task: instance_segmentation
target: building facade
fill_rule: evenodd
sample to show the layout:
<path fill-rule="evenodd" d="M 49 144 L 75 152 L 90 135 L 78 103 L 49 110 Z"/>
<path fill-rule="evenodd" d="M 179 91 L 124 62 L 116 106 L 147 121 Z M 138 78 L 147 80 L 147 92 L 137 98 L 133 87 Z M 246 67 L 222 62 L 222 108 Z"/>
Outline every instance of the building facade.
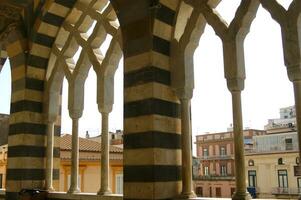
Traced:
<path fill-rule="evenodd" d="M 248 187 L 255 188 L 257 198 L 297 198 L 301 190 L 301 177 L 300 170 L 298 170 L 299 160 L 297 136 L 297 132 L 286 132 L 284 133 L 280 133 L 254 137 L 254 146 L 252 150 L 247 150 L 245 158 L 246 160 L 246 175 L 248 183 Z"/>
<path fill-rule="evenodd" d="M 200 162 L 198 174 L 195 177 L 195 189 L 198 196 L 213 197 L 231 197 L 235 189 L 234 154 L 234 147 L 233 132 L 220 132 L 222 133 L 217 133 L 201 135 L 196 136 L 197 156 Z M 266 134 L 266 131 L 260 130 L 249 129 L 244 131 L 244 143 L 245 149 L 253 149 L 253 142 L 252 140 L 253 136 L 262 135 Z"/>
<path fill-rule="evenodd" d="M 101 144 L 98 142 L 89 140 L 85 138 L 79 138 L 79 187 L 81 192 L 88 193 L 96 193 L 100 190 L 101 178 L 100 174 L 101 172 Z M 109 177 L 109 186 L 112 192 L 112 193 L 123 194 L 123 149 L 115 146 L 110 146 Z M 62 191 L 67 192 L 70 186 L 71 168 L 71 146 L 72 140 L 71 135 L 67 134 L 61 137 L 60 154 L 60 173 L 59 186 L 55 187 L 56 191 Z"/>
<path fill-rule="evenodd" d="M 93 141 L 83 138 L 79 138 L 79 188 L 81 192 L 88 193 L 97 193 L 100 188 L 101 179 L 100 175 L 101 169 L 101 145 L 99 142 Z M 60 166 L 59 175 L 59 181 L 53 185 L 55 191 L 63 192 L 67 192 L 70 185 L 71 163 L 71 135 L 65 134 L 67 135 L 62 136 L 60 143 L 60 162 L 57 164 Z M 123 194 L 123 149 L 115 146 L 110 146 L 110 167 L 109 186 L 113 194 Z M 7 164 L 7 145 L 2 145 L 0 148 L 0 188 L 6 189 L 6 184 L 5 180 L 6 176 Z"/>
<path fill-rule="evenodd" d="M 276 119 L 270 119 L 269 118 L 267 126 L 266 124 L 264 128 L 269 133 L 277 132 L 296 131 L 296 111 L 295 106 L 290 106 L 288 107 L 284 107 L 279 109 L 279 113 L 280 117 Z"/>

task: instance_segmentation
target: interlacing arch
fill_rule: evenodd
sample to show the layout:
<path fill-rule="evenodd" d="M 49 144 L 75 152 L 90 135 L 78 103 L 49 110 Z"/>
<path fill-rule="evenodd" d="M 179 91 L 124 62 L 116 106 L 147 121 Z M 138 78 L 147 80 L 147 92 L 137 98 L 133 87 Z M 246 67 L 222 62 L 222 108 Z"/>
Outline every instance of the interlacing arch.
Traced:
<path fill-rule="evenodd" d="M 114 75 L 122 56 L 121 43 L 121 34 L 119 28 L 119 23 L 115 13 L 109 1 L 105 0 L 94 0 L 90 1 L 77 1 L 62 25 L 59 31 L 53 46 L 46 75 L 46 89 L 45 93 L 46 99 L 45 105 L 46 105 L 48 129 L 48 138 L 53 138 L 53 128 L 54 124 L 58 118 L 60 106 L 60 98 L 63 79 L 65 76 L 69 84 L 68 104 L 69 114 L 73 122 L 72 134 L 73 140 L 73 151 L 78 153 L 78 147 L 74 146 L 74 142 L 78 140 L 78 120 L 82 115 L 84 107 L 84 85 L 89 71 L 92 66 L 97 76 L 97 103 L 103 119 L 102 124 L 106 131 L 102 133 L 102 137 L 107 137 L 108 131 L 108 121 L 108 114 L 112 111 L 112 107 L 114 102 Z M 72 163 L 71 186 L 68 191 L 72 193 L 79 191 L 77 180 L 78 160 L 78 155 L 72 157 Z M 49 172 L 46 178 L 47 188 L 52 188 L 52 180 L 51 169 L 53 164 L 51 152 L 51 148 L 53 145 L 53 140 L 48 140 L 48 146 L 49 150 L 47 168 Z M 102 179 L 100 193 L 104 193 L 109 191 L 108 184 L 108 180 Z M 102 159 L 102 169 L 106 169 L 105 163 L 108 162 L 108 157 Z M 109 138 L 102 138 L 102 146 L 107 147 L 105 142 Z M 107 49 L 102 50 L 101 46 L 107 43 L 109 44 Z M 108 156 L 106 151 L 109 149 L 104 149 L 101 154 Z M 112 38 L 109 42 L 108 35 Z M 109 174 L 106 170 L 103 174 Z"/>
<path fill-rule="evenodd" d="M 296 117 L 299 122 L 299 128 L 301 125 L 301 79 L 300 72 L 301 68 L 300 49 L 300 26 L 301 4 L 299 0 L 294 0 L 286 11 L 276 0 L 242 0 L 236 12 L 234 18 L 229 25 L 225 21 L 214 8 L 220 1 L 200 0 L 184 0 L 179 10 L 177 22 L 172 43 L 171 55 L 172 69 L 172 86 L 181 102 L 182 117 L 182 143 L 186 141 L 186 147 L 182 147 L 182 154 L 185 153 L 186 160 L 182 160 L 182 164 L 191 165 L 190 154 L 187 150 L 190 145 L 190 131 L 189 108 L 194 86 L 193 61 L 193 55 L 204 28 L 206 22 L 213 28 L 216 34 L 221 40 L 223 45 L 224 61 L 224 70 L 228 88 L 232 96 L 235 155 L 235 166 L 245 166 L 244 157 L 243 130 L 241 100 L 241 92 L 244 88 L 245 73 L 244 52 L 244 40 L 247 35 L 260 3 L 281 26 L 285 63 L 288 69 L 288 74 L 289 78 L 294 84 L 296 108 L 300 114 Z M 232 199 L 247 199 L 251 197 L 246 192 L 245 171 L 244 167 L 235 167 L 236 183 L 236 191 Z M 187 170 L 183 174 L 183 189 L 188 193 L 193 190 L 190 185 L 191 181 L 191 171 Z M 301 144 L 301 129 L 298 133 L 299 137 L 299 144 Z M 186 113 L 183 112 L 186 106 Z M 183 138 L 186 134 L 186 139 Z"/>

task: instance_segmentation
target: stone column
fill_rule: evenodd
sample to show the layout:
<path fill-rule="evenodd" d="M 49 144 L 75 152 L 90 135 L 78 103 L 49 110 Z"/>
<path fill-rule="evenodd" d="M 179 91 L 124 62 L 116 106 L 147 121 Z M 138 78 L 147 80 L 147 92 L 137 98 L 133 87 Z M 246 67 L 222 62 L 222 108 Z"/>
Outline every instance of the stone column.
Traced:
<path fill-rule="evenodd" d="M 299 158 L 301 158 L 301 125 L 301 80 L 297 80 L 293 82 L 294 90 L 295 103 L 296 115 L 296 123 L 298 135 L 299 153 Z M 301 167 L 301 162 L 299 162 L 299 167 Z"/>
<path fill-rule="evenodd" d="M 232 199 L 237 200 L 242 200 L 251 199 L 251 195 L 247 192 L 246 183 L 245 170 L 244 147 L 243 123 L 242 113 L 241 98 L 241 91 L 243 90 L 244 86 L 244 80 L 240 79 L 236 80 L 228 80 L 228 87 L 231 93 L 232 97 L 232 101 L 233 123 L 234 145 L 235 167 L 235 174 L 236 186 L 236 190 L 232 198 Z"/>
<path fill-rule="evenodd" d="M 192 187 L 192 160 L 191 139 L 191 130 L 190 109 L 190 98 L 182 98 L 181 100 L 180 98 L 181 106 L 181 127 L 182 133 L 181 137 L 182 147 L 181 145 L 182 151 L 182 197 L 187 199 L 190 198 L 196 197 Z"/>
<path fill-rule="evenodd" d="M 78 181 L 79 165 L 79 148 L 78 129 L 78 124 L 79 118 L 75 117 L 72 117 L 72 138 L 71 165 L 71 182 L 70 187 L 68 191 L 68 193 L 79 193 L 80 191 L 80 189 L 78 185 Z"/>
<path fill-rule="evenodd" d="M 111 194 L 111 191 L 109 187 L 109 136 L 108 121 L 109 116 L 108 112 L 101 112 L 102 118 L 102 126 L 101 145 L 101 187 L 98 193 L 100 195 L 104 195 Z"/>
<path fill-rule="evenodd" d="M 193 190 L 192 183 L 192 146 L 191 141 L 192 143 L 191 124 L 191 99 L 193 95 L 193 83 L 190 85 L 185 87 L 185 84 L 181 85 L 182 87 L 175 88 L 174 90 L 177 96 L 180 100 L 181 106 L 181 148 L 182 172 L 182 190 L 180 198 L 183 199 L 187 199 L 196 197 L 196 196 Z"/>
<path fill-rule="evenodd" d="M 53 152 L 54 140 L 53 142 L 54 134 L 54 121 L 50 120 L 49 119 L 47 130 L 47 146 L 46 153 L 47 151 L 46 170 L 46 190 L 50 191 L 54 191 L 53 184 Z"/>

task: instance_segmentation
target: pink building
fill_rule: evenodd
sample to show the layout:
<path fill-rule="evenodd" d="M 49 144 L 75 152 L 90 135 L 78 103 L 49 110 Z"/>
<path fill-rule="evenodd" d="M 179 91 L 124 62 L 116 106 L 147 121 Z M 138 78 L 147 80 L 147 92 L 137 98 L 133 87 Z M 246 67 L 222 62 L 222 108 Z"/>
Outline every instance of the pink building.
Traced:
<path fill-rule="evenodd" d="M 197 174 L 195 174 L 195 190 L 198 196 L 209 197 L 231 197 L 235 189 L 234 150 L 233 132 L 221 132 L 219 133 L 214 133 L 196 136 L 197 154 L 197 158 L 199 162 L 199 165 L 197 170 Z M 262 135 L 266 134 L 266 131 L 260 130 L 249 129 L 244 131 L 244 139 L 245 149 L 250 149 L 253 145 L 252 141 L 252 137 L 256 135 Z"/>

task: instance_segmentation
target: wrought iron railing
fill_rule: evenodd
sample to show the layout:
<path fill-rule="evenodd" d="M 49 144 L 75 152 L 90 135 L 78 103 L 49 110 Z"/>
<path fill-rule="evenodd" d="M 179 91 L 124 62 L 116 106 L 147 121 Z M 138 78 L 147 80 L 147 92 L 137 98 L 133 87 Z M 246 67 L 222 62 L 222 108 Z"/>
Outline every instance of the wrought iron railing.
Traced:
<path fill-rule="evenodd" d="M 272 194 L 278 195 L 282 194 L 281 195 L 283 194 L 292 195 L 297 195 L 301 194 L 301 188 L 294 188 L 278 187 L 274 187 L 276 188 L 272 188 Z"/>
<path fill-rule="evenodd" d="M 204 160 L 223 160 L 234 159 L 234 155 L 216 155 L 214 156 L 205 156 L 199 157 L 199 160 L 203 161 Z"/>

